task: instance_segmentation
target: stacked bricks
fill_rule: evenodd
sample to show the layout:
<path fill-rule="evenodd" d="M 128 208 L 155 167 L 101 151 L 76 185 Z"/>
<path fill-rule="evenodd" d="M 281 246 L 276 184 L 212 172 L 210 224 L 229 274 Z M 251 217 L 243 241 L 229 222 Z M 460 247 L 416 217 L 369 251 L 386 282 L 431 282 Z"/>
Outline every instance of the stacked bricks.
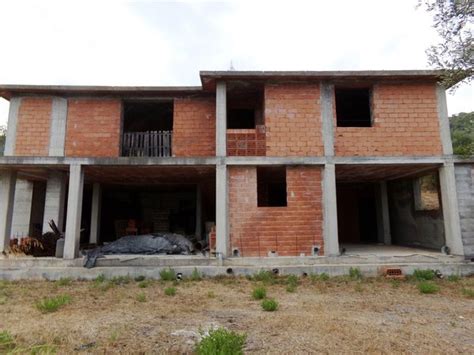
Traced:
<path fill-rule="evenodd" d="M 265 156 L 266 152 L 265 147 L 265 126 L 257 124 L 256 129 L 227 129 L 227 156 Z"/>
<path fill-rule="evenodd" d="M 173 138 L 173 147 L 172 145 L 173 156 L 180 157 L 205 156 L 215 156 L 215 144 L 216 140 L 215 131 L 215 97 L 207 98 L 183 98 L 174 100 Z"/>
<path fill-rule="evenodd" d="M 68 101 L 68 113 L 65 150 L 65 155 L 69 157 L 118 157 L 120 152 L 121 116 L 121 104 L 120 100 L 96 99 L 72 99 Z"/>
<path fill-rule="evenodd" d="M 291 156 L 319 156 L 323 155 L 323 150 L 322 129 L 320 107 L 320 89 L 319 84 L 267 84 L 265 87 L 265 111 L 266 139 L 266 155 L 286 157 Z"/>
<path fill-rule="evenodd" d="M 337 127 L 335 131 L 335 153 L 339 156 L 407 156 L 412 155 L 425 156 L 442 154 L 437 107 L 436 86 L 432 84 L 381 84 L 373 86 L 372 103 L 372 113 L 373 127 Z"/>
<path fill-rule="evenodd" d="M 319 245 L 323 248 L 322 223 L 322 200 L 321 167 L 287 167 L 286 171 L 287 183 L 287 207 L 257 207 L 257 178 L 256 167 L 232 166 L 229 169 L 229 217 L 230 245 L 232 249 L 238 248 L 241 256 L 267 256 L 269 252 L 275 251 L 281 256 L 311 255 L 313 245 Z"/>
<path fill-rule="evenodd" d="M 15 154 L 19 156 L 49 156 L 50 129 L 51 121 L 52 98 L 23 98 L 20 107 L 18 117 L 15 150 Z"/>

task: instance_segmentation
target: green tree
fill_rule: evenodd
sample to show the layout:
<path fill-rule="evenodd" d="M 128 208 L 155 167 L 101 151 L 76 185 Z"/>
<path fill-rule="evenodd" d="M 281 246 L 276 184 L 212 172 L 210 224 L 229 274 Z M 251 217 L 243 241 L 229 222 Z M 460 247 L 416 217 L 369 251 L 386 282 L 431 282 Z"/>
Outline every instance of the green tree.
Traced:
<path fill-rule="evenodd" d="M 456 115 L 450 116 L 450 122 L 451 132 L 453 147 L 454 154 L 466 156 L 474 155 L 474 111 L 469 113 L 460 113 Z"/>
<path fill-rule="evenodd" d="M 4 155 L 4 151 L 6 136 L 6 127 L 4 126 L 0 126 L 0 156 L 2 156 Z"/>
<path fill-rule="evenodd" d="M 424 5 L 427 11 L 433 14 L 433 25 L 440 37 L 440 42 L 427 49 L 428 61 L 431 66 L 443 70 L 442 83 L 446 88 L 456 88 L 462 80 L 464 82 L 469 82 L 473 79 L 474 71 L 474 48 L 473 39 L 474 17 L 474 2 L 471 0 L 419 0 L 419 5 Z"/>

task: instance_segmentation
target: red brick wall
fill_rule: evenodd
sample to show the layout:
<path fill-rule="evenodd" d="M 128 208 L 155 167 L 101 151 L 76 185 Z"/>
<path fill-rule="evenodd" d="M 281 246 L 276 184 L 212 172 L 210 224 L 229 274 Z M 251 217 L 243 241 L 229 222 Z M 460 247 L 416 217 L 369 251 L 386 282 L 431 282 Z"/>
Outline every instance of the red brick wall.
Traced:
<path fill-rule="evenodd" d="M 227 156 L 265 156 L 266 151 L 265 148 L 265 126 L 261 125 L 257 125 L 256 129 L 227 129 Z"/>
<path fill-rule="evenodd" d="M 337 127 L 335 131 L 335 154 L 341 156 L 391 156 L 414 155 L 436 155 L 442 153 L 437 112 L 435 84 L 380 84 L 373 86 L 373 127 L 356 128 L 352 127 Z"/>
<path fill-rule="evenodd" d="M 204 156 L 215 156 L 215 145 L 216 141 L 215 134 L 215 97 L 210 98 L 192 98 L 174 99 L 174 106 L 173 131 L 173 141 L 172 145 L 173 155 L 177 157 Z"/>
<path fill-rule="evenodd" d="M 121 108 L 121 104 L 120 100 L 92 99 L 70 99 L 68 102 L 68 112 L 65 151 L 65 155 L 72 157 L 118 157 L 120 153 Z"/>
<path fill-rule="evenodd" d="M 19 110 L 18 118 L 15 150 L 15 154 L 19 156 L 49 156 L 50 129 L 52 104 L 52 99 L 48 98 L 23 98 Z"/>
<path fill-rule="evenodd" d="M 319 84 L 267 84 L 265 87 L 265 115 L 267 156 L 319 156 L 323 155 L 322 127 L 321 123 L 320 104 L 320 91 Z"/>
<path fill-rule="evenodd" d="M 229 214 L 230 242 L 231 248 L 239 248 L 241 256 L 267 256 L 269 251 L 277 251 L 280 256 L 294 256 L 302 254 L 311 255 L 311 248 L 314 243 L 323 246 L 322 225 L 322 208 L 321 167 L 287 167 L 287 207 L 257 207 L 257 180 L 256 167 L 230 166 L 229 171 Z"/>

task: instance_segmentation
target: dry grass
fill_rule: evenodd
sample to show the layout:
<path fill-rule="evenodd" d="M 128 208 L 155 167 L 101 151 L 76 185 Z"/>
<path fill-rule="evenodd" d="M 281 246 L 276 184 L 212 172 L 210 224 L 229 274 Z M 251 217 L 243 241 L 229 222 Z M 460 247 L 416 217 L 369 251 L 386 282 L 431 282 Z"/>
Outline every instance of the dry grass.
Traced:
<path fill-rule="evenodd" d="M 163 289 L 173 286 L 172 282 L 151 281 L 146 288 L 140 288 L 138 282 L 119 283 L 107 288 L 92 287 L 92 282 L 73 281 L 68 285 L 60 286 L 53 282 L 29 282 L 1 283 L 2 291 L 7 298 L 0 306 L 0 331 L 9 331 L 17 347 L 24 348 L 45 344 L 60 353 L 73 353 L 75 349 L 91 353 L 192 353 L 195 334 L 201 330 L 221 326 L 240 334 L 247 333 L 245 353 L 332 353 L 351 352 L 470 353 L 474 347 L 474 300 L 466 295 L 465 290 L 474 290 L 474 278 L 462 279 L 456 282 L 445 280 L 434 280 L 441 290 L 435 294 L 419 294 L 416 281 L 393 282 L 381 279 L 351 280 L 347 278 L 332 279 L 325 281 L 310 277 L 300 280 L 294 293 L 286 292 L 286 281 L 266 285 L 267 296 L 278 301 L 278 310 L 274 312 L 262 311 L 260 301 L 252 299 L 252 290 L 263 283 L 242 278 L 224 278 L 209 280 L 179 282 L 175 297 L 166 296 Z M 73 302 L 54 313 L 43 314 L 35 308 L 35 302 L 45 297 L 54 297 L 63 294 L 71 295 Z M 143 293 L 146 303 L 137 299 L 137 294 Z"/>

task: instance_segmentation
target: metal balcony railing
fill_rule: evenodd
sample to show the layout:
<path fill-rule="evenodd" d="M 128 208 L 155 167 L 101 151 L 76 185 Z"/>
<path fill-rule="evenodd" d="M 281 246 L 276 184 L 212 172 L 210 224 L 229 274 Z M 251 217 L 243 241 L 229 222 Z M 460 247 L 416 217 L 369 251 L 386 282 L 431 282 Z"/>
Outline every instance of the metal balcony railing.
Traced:
<path fill-rule="evenodd" d="M 171 149 L 172 145 L 172 131 L 148 131 L 146 132 L 126 132 L 123 134 L 122 149 L 122 156 L 133 157 L 171 157 L 172 153 Z"/>

